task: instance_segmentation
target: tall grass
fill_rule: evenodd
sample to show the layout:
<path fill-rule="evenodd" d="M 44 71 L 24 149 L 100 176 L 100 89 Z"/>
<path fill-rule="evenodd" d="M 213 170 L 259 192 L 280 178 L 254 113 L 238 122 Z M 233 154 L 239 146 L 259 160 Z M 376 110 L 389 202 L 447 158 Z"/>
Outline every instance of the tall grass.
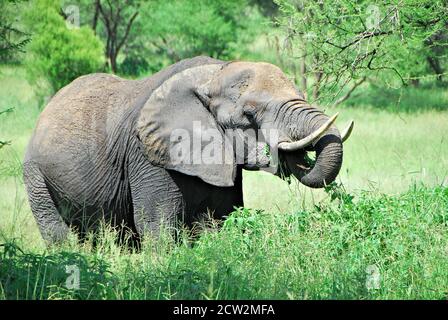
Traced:
<path fill-rule="evenodd" d="M 76 298 L 85 299 L 251 299 L 255 298 L 302 299 L 448 299 L 447 233 L 448 229 L 448 188 L 439 187 L 432 189 L 414 185 L 409 191 L 399 196 L 390 196 L 365 192 L 354 199 L 339 191 L 332 202 L 321 204 L 310 210 L 298 210 L 285 213 L 274 213 L 245 209 L 237 209 L 224 224 L 220 231 L 208 228 L 196 243 L 189 242 L 186 234 L 179 245 L 167 239 L 156 243 L 146 239 L 141 253 L 128 253 L 116 245 L 110 232 L 104 234 L 99 245 L 93 247 L 88 243 L 82 246 L 71 242 L 60 248 L 54 248 L 41 254 L 21 251 L 19 246 L 8 241 L 0 251 L 0 297 L 11 299 L 37 298 L 42 299 Z M 66 266 L 75 266 L 80 269 L 80 289 L 67 289 Z M 368 287 L 369 270 L 373 268 L 378 271 L 377 285 Z"/>

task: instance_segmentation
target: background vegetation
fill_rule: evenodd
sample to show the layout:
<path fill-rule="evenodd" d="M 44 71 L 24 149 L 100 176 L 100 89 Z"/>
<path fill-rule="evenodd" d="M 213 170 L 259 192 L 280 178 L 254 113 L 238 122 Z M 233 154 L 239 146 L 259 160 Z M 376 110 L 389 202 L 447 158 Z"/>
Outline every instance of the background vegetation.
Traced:
<path fill-rule="evenodd" d="M 163 1 L 99 0 L 62 1 L 36 0 L 7 0 L 0 3 L 0 299 L 91 299 L 270 298 L 293 299 L 402 299 L 407 298 L 448 299 L 448 106 L 447 73 L 448 9 L 445 1 L 364 1 L 224 0 Z M 219 230 L 215 225 L 202 225 L 205 230 L 199 240 L 192 243 L 187 232 L 182 232 L 183 241 L 176 244 L 167 236 L 157 244 L 146 238 L 142 252 L 133 253 L 114 244 L 112 232 L 106 226 L 99 245 L 94 249 L 89 241 L 81 246 L 74 237 L 61 246 L 45 248 L 28 205 L 22 179 L 21 163 L 26 145 L 46 100 L 59 89 L 80 75 L 93 72 L 112 72 L 127 78 L 145 77 L 176 61 L 200 54 L 226 59 L 268 61 L 280 66 L 312 102 L 329 112 L 340 111 L 337 126 L 344 126 L 352 117 L 356 123 L 353 135 L 344 146 L 344 164 L 336 184 L 325 190 L 312 190 L 300 186 L 295 179 L 289 184 L 265 172 L 244 172 L 245 208 L 238 208 Z M 80 290 L 67 289 L 67 267 L 74 265 L 80 269 Z M 379 274 L 379 286 L 368 285 L 373 270 Z"/>

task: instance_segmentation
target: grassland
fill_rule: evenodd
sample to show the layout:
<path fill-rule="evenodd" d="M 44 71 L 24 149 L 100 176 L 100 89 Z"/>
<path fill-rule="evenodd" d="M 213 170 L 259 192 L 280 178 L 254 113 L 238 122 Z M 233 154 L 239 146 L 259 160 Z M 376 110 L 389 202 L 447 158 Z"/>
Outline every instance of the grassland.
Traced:
<path fill-rule="evenodd" d="M 131 253 L 116 246 L 110 232 L 106 232 L 99 245 L 94 250 L 90 243 L 80 245 L 73 239 L 58 248 L 45 248 L 28 206 L 21 176 L 21 159 L 39 113 L 35 92 L 26 82 L 21 68 L 3 67 L 0 71 L 0 111 L 13 106 L 14 111 L 0 115 L 0 140 L 12 143 L 0 150 L 0 245 L 0 298 L 56 299 L 60 298 L 137 299 L 223 298 L 340 299 L 400 299 L 409 298 L 446 299 L 448 294 L 448 92 L 439 89 L 409 90 L 403 93 L 368 91 L 337 110 L 327 108 L 326 113 L 339 112 L 338 126 L 344 126 L 352 117 L 356 123 L 355 131 L 344 147 L 344 164 L 337 182 L 343 186 L 327 191 L 306 189 L 293 181 L 290 185 L 271 175 L 261 172 L 246 172 L 244 178 L 246 208 L 235 212 L 220 231 L 211 227 L 193 244 L 186 240 L 176 245 L 168 238 L 157 243 L 146 240 L 141 253 Z M 65 267 L 73 264 L 80 268 L 81 283 L 80 290 L 66 289 L 67 274 Z M 372 267 L 380 273 L 378 289 L 367 289 L 368 272 Z"/>

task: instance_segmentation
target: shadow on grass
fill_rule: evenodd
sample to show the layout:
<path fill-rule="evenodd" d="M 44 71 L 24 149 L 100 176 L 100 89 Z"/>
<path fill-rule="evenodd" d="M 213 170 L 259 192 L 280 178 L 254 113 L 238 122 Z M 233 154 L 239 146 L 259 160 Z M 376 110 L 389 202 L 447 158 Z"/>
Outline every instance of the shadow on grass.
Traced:
<path fill-rule="evenodd" d="M 84 256 L 78 253 L 60 252 L 53 254 L 24 253 L 14 242 L 8 242 L 1 245 L 0 254 L 0 299 L 101 299 L 108 295 L 116 280 L 110 271 L 108 264 L 102 260 Z M 83 274 L 79 278 L 77 274 Z"/>
<path fill-rule="evenodd" d="M 95 256 L 64 251 L 51 254 L 25 253 L 15 244 L 11 242 L 0 245 L 0 299 L 15 300 L 79 299 L 83 300 L 124 299 L 252 299 L 274 298 L 287 299 L 288 283 L 271 289 L 269 296 L 265 296 L 269 283 L 259 283 L 258 273 L 242 272 L 237 261 L 233 264 L 220 257 L 219 253 L 214 254 L 205 259 L 208 267 L 204 266 L 195 256 L 189 262 L 185 254 L 178 260 L 174 258 L 164 267 L 137 268 L 131 265 L 123 267 L 119 274 L 111 273 L 109 263 Z M 369 296 L 358 278 L 354 279 L 347 275 L 341 274 L 333 278 L 330 290 L 324 297 L 334 299 L 352 299 Z M 309 288 L 303 291 L 295 290 L 294 299 L 304 299 L 322 296 L 321 292 Z"/>
<path fill-rule="evenodd" d="M 116 275 L 110 271 L 110 265 L 104 260 L 89 254 L 83 254 L 64 251 L 50 254 L 28 253 L 12 242 L 1 244 L 0 251 L 0 299 L 13 300 L 82 299 L 80 300 L 125 299 L 215 299 L 229 294 L 221 282 L 218 289 L 213 286 L 213 275 L 202 270 L 187 269 L 184 264 L 177 266 L 171 265 L 167 269 L 138 267 L 123 264 L 123 271 Z M 221 264 L 219 268 L 212 273 L 219 272 L 223 277 L 219 277 L 232 292 L 249 296 L 252 294 L 243 288 L 244 292 L 233 289 L 241 286 L 242 280 L 239 276 L 231 274 L 230 269 Z"/>

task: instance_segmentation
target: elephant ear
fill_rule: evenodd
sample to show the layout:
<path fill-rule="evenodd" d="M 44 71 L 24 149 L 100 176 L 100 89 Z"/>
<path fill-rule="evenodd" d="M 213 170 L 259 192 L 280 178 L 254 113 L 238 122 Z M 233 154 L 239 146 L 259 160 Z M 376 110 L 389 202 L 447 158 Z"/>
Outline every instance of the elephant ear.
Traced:
<path fill-rule="evenodd" d="M 211 79 L 222 66 L 215 64 L 211 64 L 190 68 L 176 74 L 167 80 L 153 92 L 143 107 L 137 121 L 137 135 L 142 143 L 145 155 L 152 164 L 193 176 L 197 176 L 206 182 L 218 186 L 233 186 L 236 172 L 236 167 L 232 145 L 208 109 L 207 87 Z"/>

